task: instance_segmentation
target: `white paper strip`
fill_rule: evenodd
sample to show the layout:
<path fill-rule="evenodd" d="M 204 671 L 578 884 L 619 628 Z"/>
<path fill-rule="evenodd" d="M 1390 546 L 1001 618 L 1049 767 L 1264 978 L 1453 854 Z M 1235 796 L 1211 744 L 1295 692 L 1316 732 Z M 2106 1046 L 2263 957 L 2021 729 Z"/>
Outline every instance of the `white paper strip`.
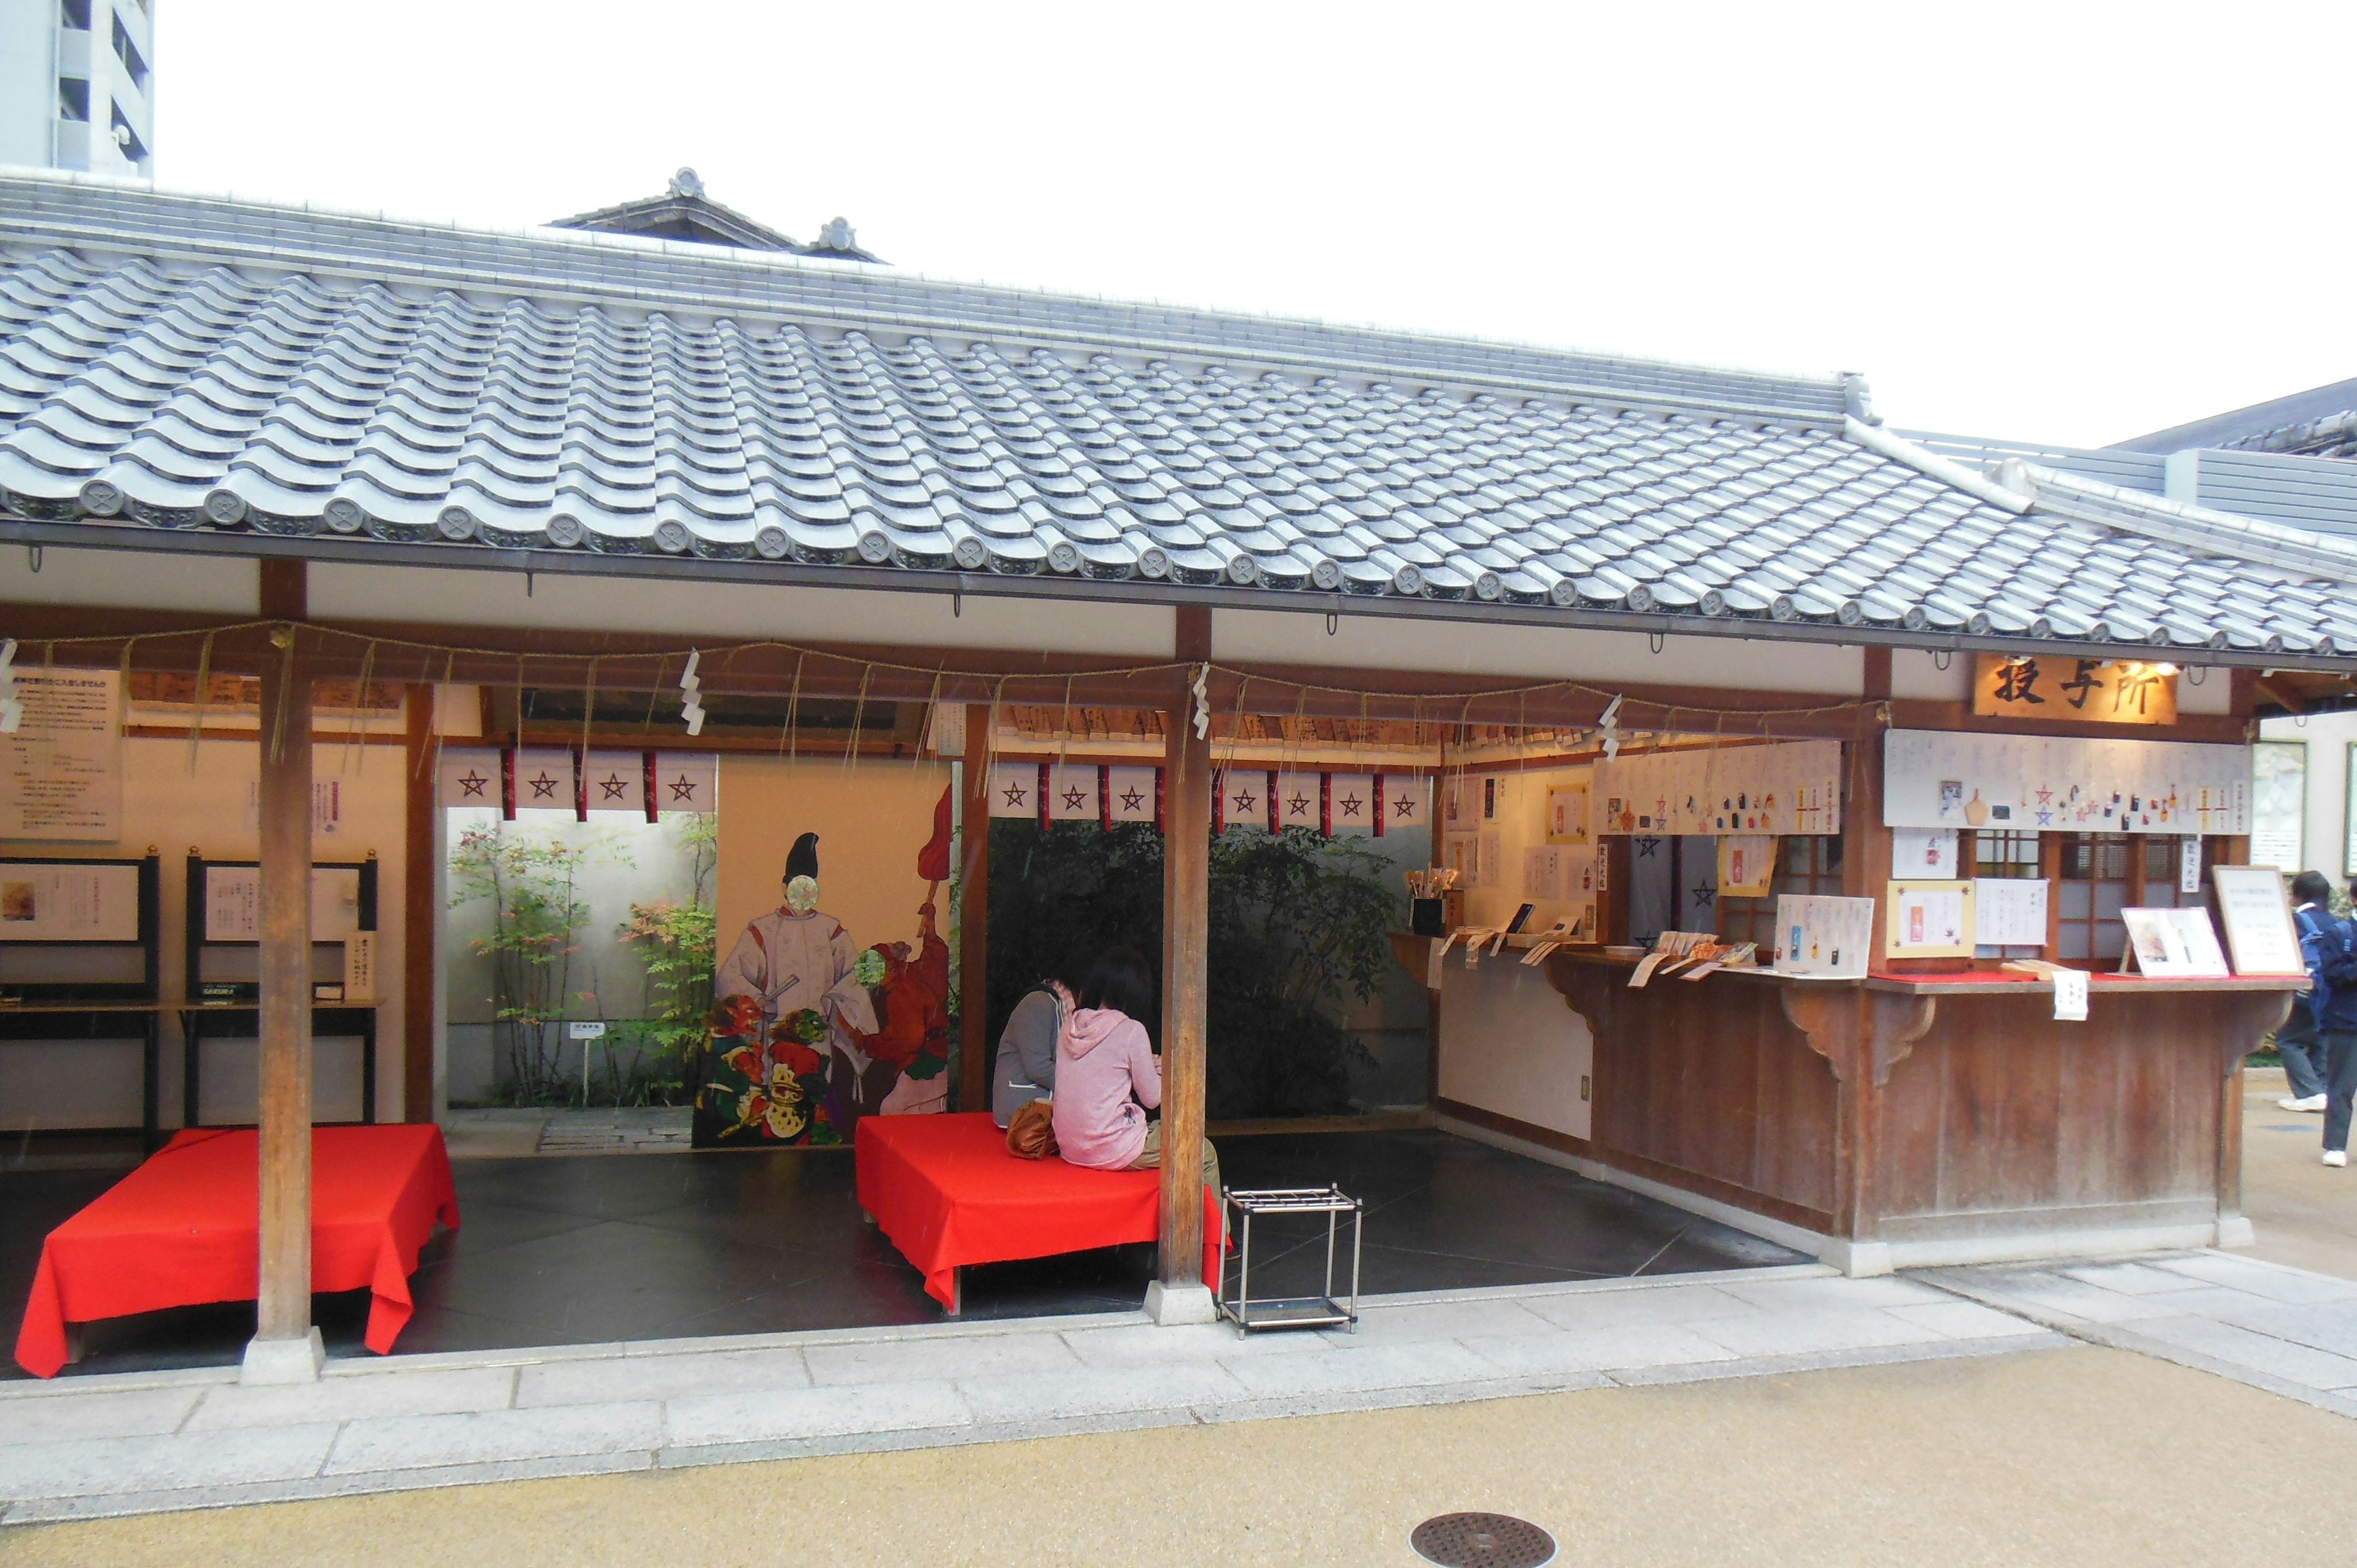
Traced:
<path fill-rule="evenodd" d="M 2084 971 L 2058 967 L 2051 973 L 2054 988 L 2054 1018 L 2067 1021 L 2084 1021 L 2088 1015 L 2089 974 Z"/>

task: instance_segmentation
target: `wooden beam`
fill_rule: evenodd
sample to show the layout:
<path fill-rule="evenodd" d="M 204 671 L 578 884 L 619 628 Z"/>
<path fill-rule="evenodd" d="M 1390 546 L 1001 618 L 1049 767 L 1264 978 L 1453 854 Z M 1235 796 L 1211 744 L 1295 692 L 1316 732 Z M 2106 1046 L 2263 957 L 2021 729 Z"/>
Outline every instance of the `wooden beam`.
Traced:
<path fill-rule="evenodd" d="M 439 810 L 434 737 L 436 686 L 418 682 L 405 687 L 404 913 L 403 1016 L 403 1121 L 412 1123 L 431 1123 L 436 1120 L 434 1064 L 436 1037 L 435 961 L 440 913 L 436 868 L 436 819 Z"/>
<path fill-rule="evenodd" d="M 988 844 L 991 822 L 987 757 L 996 712 L 989 703 L 966 706 L 963 764 L 959 937 L 960 950 L 960 1010 L 959 1100 L 962 1111 L 977 1112 L 991 1108 L 992 1045 L 987 1036 Z"/>
<path fill-rule="evenodd" d="M 1210 1303 L 1201 1280 L 1203 1236 L 1201 1143 L 1205 1122 L 1209 849 L 1211 827 L 1211 760 L 1209 737 L 1197 738 L 1189 679 L 1183 671 L 1170 684 L 1165 728 L 1165 859 L 1162 1135 L 1164 1145 L 1156 1311 L 1162 1321 L 1201 1321 Z M 1183 606 L 1178 612 L 1177 656 L 1192 664 L 1209 660 L 1211 651 L 1211 618 L 1208 608 Z"/>
<path fill-rule="evenodd" d="M 293 639 L 262 671 L 263 738 L 259 748 L 260 884 L 259 1260 L 257 1331 L 246 1355 L 242 1377 L 256 1383 L 315 1380 L 322 1355 L 311 1318 L 312 1076 L 310 896 L 312 796 L 311 671 Z M 262 564 L 262 605 L 266 618 L 301 619 L 307 590 L 303 562 L 268 560 Z"/>

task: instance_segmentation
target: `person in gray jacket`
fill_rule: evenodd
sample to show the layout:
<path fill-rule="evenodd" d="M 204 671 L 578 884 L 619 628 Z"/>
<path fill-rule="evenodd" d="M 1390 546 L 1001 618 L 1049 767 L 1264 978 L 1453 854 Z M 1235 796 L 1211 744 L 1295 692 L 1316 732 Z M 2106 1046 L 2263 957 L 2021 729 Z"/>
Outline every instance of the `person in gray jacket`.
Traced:
<path fill-rule="evenodd" d="M 1074 1004 L 1072 994 L 1063 981 L 1050 976 L 1027 993 L 1017 1004 L 1002 1032 L 996 1057 L 993 1077 L 992 1111 L 995 1122 L 1004 1130 L 1018 1110 L 1029 1101 L 1052 1097 L 1058 1036 Z"/>

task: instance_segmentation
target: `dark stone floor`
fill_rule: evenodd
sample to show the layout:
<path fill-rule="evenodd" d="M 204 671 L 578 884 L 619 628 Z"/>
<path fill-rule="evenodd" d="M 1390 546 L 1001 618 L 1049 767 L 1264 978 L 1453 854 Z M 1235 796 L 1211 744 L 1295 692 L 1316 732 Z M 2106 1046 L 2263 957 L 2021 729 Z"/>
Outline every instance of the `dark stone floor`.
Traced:
<path fill-rule="evenodd" d="M 428 1243 L 412 1284 L 418 1309 L 399 1342 L 402 1352 L 432 1352 L 932 1322 L 942 1316 L 915 1271 L 858 1213 L 847 1153 L 721 1153 L 461 1161 L 455 1167 L 464 1226 Z M 1338 1185 L 1366 1201 L 1361 1290 L 1368 1294 L 1763 1266 L 1805 1261 L 1798 1254 L 1620 1188 L 1435 1131 L 1263 1134 L 1220 1141 L 1224 1176 L 1232 1187 Z M 967 1270 L 966 1316 L 989 1318 L 1135 1309 L 1152 1270 L 1151 1244 Z M 253 1327 L 250 1303 L 174 1310 L 90 1325 L 79 1373 L 233 1363 Z M 109 1171 L 15 1171 L 0 1176 L 0 1324 L 10 1348 L 45 1233 L 120 1178 Z M 1254 1294 L 1315 1293 L 1324 1263 L 1324 1222 L 1291 1221 L 1254 1232 Z M 314 1309 L 331 1355 L 362 1355 L 367 1292 L 317 1296 Z M 1347 1289 L 1347 1251 L 1336 1288 Z M 0 1376 L 23 1376 L 9 1359 Z"/>

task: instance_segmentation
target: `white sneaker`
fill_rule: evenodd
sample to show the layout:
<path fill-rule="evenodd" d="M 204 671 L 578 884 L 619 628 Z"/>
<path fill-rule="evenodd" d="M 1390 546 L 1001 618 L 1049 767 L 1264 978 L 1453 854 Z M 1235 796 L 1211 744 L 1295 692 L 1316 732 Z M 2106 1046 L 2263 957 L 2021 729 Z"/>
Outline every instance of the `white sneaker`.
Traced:
<path fill-rule="evenodd" d="M 2326 1108 L 2328 1097 L 2322 1093 L 2307 1097 L 2286 1097 L 2278 1100 L 2277 1106 L 2287 1111 L 2321 1113 Z"/>
<path fill-rule="evenodd" d="M 2344 1150 L 2325 1150 L 2322 1155 L 2322 1164 L 2328 1166 L 2338 1168 L 2345 1167 L 2348 1163 L 2348 1155 Z"/>

